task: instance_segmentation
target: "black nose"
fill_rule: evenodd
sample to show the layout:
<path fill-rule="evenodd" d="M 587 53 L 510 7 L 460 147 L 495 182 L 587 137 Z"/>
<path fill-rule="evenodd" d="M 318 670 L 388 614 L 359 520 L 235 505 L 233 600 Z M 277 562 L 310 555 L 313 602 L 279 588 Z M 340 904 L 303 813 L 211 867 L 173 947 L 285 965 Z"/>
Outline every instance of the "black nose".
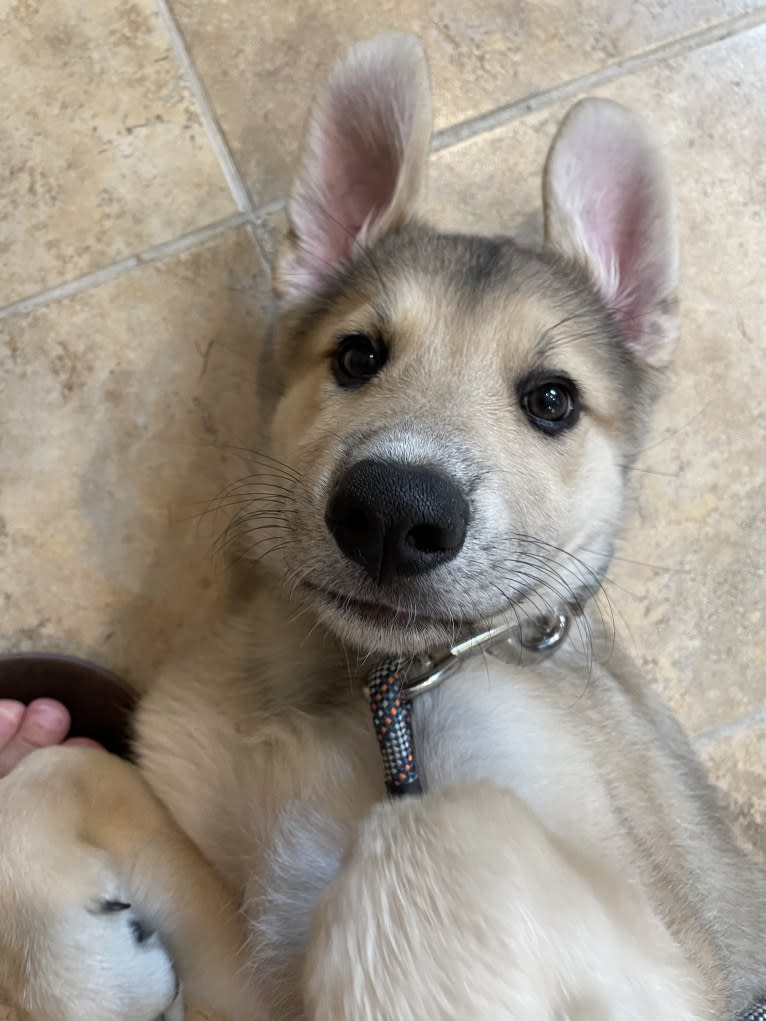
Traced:
<path fill-rule="evenodd" d="M 454 558 L 463 546 L 469 519 L 468 503 L 457 485 L 446 476 L 427 468 L 363 459 L 342 476 L 328 505 L 325 517 L 327 525 L 343 554 L 361 565 L 376 582 L 383 584 L 399 577 L 423 573 Z"/>

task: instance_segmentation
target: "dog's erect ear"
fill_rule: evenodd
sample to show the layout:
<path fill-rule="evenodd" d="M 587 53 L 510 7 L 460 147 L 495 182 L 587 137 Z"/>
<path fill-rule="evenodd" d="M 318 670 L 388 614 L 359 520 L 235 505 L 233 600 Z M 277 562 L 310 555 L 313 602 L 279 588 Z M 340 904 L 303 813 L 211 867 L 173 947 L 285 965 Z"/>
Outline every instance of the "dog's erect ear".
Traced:
<path fill-rule="evenodd" d="M 658 366 L 668 363 L 678 334 L 674 303 L 678 272 L 678 249 L 672 196 L 660 159 L 639 122 L 626 109 L 608 100 L 592 99 L 579 102 L 564 119 L 549 152 L 544 175 L 545 239 L 585 266 L 607 306 L 611 309 L 631 349 L 647 363 Z"/>
<path fill-rule="evenodd" d="M 362 246 L 404 223 L 413 211 L 424 180 L 432 126 L 431 97 L 426 59 L 418 40 L 405 34 L 389 33 L 352 46 L 333 69 L 325 94 L 317 101 L 309 121 L 300 166 L 287 207 L 290 230 L 277 258 L 274 289 L 286 304 L 301 301 L 317 291 L 323 280 L 356 256 Z"/>

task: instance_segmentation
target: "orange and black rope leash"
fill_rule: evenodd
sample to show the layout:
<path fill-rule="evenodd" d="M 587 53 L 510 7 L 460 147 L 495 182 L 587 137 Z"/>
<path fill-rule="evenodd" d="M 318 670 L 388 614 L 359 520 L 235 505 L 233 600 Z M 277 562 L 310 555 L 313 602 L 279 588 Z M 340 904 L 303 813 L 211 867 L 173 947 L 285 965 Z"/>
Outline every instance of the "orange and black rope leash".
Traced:
<path fill-rule="evenodd" d="M 382 756 L 386 786 L 390 796 L 399 796 L 422 793 L 415 757 L 411 726 L 411 704 L 403 692 L 405 677 L 405 660 L 395 660 L 383 664 L 374 670 L 368 679 L 367 688 L 373 719 L 374 728 Z"/>

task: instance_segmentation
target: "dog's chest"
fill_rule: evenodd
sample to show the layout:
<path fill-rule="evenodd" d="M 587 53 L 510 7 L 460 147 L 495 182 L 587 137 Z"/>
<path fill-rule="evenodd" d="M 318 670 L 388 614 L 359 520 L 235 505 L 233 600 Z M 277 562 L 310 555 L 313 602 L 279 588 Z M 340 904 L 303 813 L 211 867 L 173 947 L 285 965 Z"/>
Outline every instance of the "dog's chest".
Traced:
<path fill-rule="evenodd" d="M 552 832 L 583 847 L 600 845 L 603 858 L 613 825 L 603 785 L 567 709 L 567 700 L 546 697 L 545 685 L 553 680 L 538 671 L 519 672 L 504 664 L 476 662 L 434 691 L 415 700 L 413 715 L 414 747 L 426 792 L 486 779 L 514 790 Z M 285 947 L 300 955 L 317 901 L 339 867 L 353 841 L 357 826 L 366 818 L 375 802 L 386 798 L 381 759 L 377 751 L 372 722 L 362 693 L 342 710 L 304 720 L 309 729 L 292 759 L 291 793 L 276 810 L 273 826 L 258 836 L 269 848 L 262 870 L 247 894 L 254 937 L 262 948 L 258 971 L 266 989 L 279 980 L 273 968 Z"/>
<path fill-rule="evenodd" d="M 432 692 L 419 697 L 413 704 L 413 735 L 420 772 L 427 792 L 486 779 L 513 790 L 552 832 L 583 847 L 597 843 L 611 827 L 609 798 L 591 749 L 580 711 L 583 684 L 579 682 L 567 692 L 560 686 L 568 680 L 561 671 L 543 666 L 521 669 L 488 657 L 472 663 Z"/>
<path fill-rule="evenodd" d="M 583 727 L 578 699 L 582 693 L 579 681 L 569 692 L 561 691 L 568 675 L 563 671 L 541 667 L 519 669 L 488 657 L 470 663 L 441 686 L 413 701 L 413 738 L 416 760 L 426 793 L 466 783 L 488 780 L 513 790 L 553 833 L 592 847 L 612 826 L 609 798 L 590 748 L 587 729 Z M 371 717 L 362 694 L 331 718 L 315 719 L 311 741 L 304 744 L 292 767 L 304 774 L 292 789 L 312 793 L 294 798 L 284 807 L 275 837 L 280 857 L 287 857 L 298 872 L 309 844 L 321 844 L 320 857 L 332 859 L 322 871 L 326 878 L 346 851 L 355 825 L 366 816 L 373 804 L 386 798 L 382 762 L 377 752 Z"/>

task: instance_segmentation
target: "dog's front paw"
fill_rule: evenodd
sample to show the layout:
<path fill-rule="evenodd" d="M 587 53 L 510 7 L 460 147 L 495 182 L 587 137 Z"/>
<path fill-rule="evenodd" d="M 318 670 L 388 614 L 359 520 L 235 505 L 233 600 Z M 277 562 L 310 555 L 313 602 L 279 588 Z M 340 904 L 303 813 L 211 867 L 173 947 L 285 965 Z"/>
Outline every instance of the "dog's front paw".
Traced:
<path fill-rule="evenodd" d="M 37 1021 L 177 1021 L 185 1017 L 177 975 L 183 978 L 190 998 L 227 1016 L 246 1019 L 253 1015 L 252 991 L 242 968 L 247 933 L 227 888 L 175 824 L 132 766 L 102 751 L 83 748 L 53 748 L 34 753 L 0 784 L 0 985 Z"/>
<path fill-rule="evenodd" d="M 499 1020 L 525 1016 L 552 1017 L 545 1009 L 523 1010 L 524 988 L 518 991 L 519 1013 L 508 1007 L 510 976 L 523 970 L 506 935 L 509 913 L 517 901 L 518 870 L 507 859 L 511 839 L 523 836 L 527 812 L 510 793 L 483 783 L 419 797 L 393 800 L 378 806 L 362 824 L 343 866 L 321 900 L 314 916 L 305 976 L 304 995 L 310 1021 L 420 1021 L 424 1018 L 459 1018 L 463 1021 Z"/>
<path fill-rule="evenodd" d="M 174 1002 L 156 1021 L 185 1021 L 186 1013 L 184 999 L 180 988 Z"/>
<path fill-rule="evenodd" d="M 514 1021 L 519 1018 L 637 1018 L 657 1020 L 708 1017 L 703 987 L 643 894 L 630 881 L 553 835 L 514 793 L 485 783 L 468 785 L 380 806 L 363 823 L 341 870 L 329 886 L 315 913 L 305 976 L 305 1000 L 310 1021 L 420 1021 L 424 1018 L 467 1021 Z"/>
<path fill-rule="evenodd" d="M 179 981 L 174 964 L 155 927 L 143 913 L 125 901 L 113 899 L 99 901 L 94 913 L 100 931 L 94 933 L 99 949 L 91 937 L 82 948 L 85 959 L 95 963 L 104 985 L 104 996 L 112 1003 L 120 1018 L 128 1019 L 159 1016 L 165 1021 L 183 1021 L 184 1010 Z"/>
<path fill-rule="evenodd" d="M 175 967 L 154 926 L 129 903 L 118 898 L 108 897 L 59 913 L 50 919 L 45 936 L 38 941 L 37 954 L 22 996 L 22 1005 L 39 1021 L 156 1021 L 183 1021 L 184 1009 Z"/>
<path fill-rule="evenodd" d="M 124 789 L 108 796 L 107 807 L 116 814 L 107 816 L 117 853 L 107 851 L 93 840 L 93 793 L 87 785 L 105 782 L 106 771 L 118 769 L 104 752 L 59 748 L 36 752 L 0 783 L 0 984 L 34 1021 L 154 1021 L 167 1014 L 169 1021 L 181 1021 L 183 1012 L 175 966 L 156 928 L 162 917 L 147 889 L 146 879 L 130 863 L 136 858 L 119 851 L 126 838 L 121 827 L 127 804 Z"/>

